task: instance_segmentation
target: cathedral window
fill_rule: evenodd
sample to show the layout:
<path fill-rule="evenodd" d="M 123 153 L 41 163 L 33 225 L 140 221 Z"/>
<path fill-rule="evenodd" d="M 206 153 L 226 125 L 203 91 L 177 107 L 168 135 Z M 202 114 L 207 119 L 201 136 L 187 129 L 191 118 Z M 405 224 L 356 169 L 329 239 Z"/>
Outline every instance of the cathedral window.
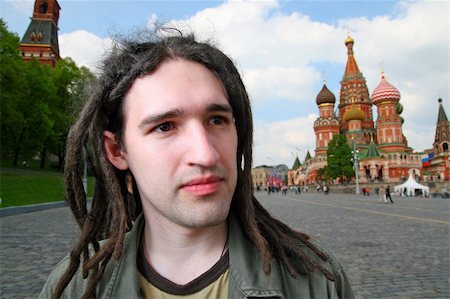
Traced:
<path fill-rule="evenodd" d="M 47 2 L 43 2 L 39 7 L 39 13 L 45 14 L 46 13 L 47 13 L 48 6 Z"/>
<path fill-rule="evenodd" d="M 443 143 L 442 147 L 444 152 L 448 151 L 449 150 L 449 146 L 448 143 Z"/>

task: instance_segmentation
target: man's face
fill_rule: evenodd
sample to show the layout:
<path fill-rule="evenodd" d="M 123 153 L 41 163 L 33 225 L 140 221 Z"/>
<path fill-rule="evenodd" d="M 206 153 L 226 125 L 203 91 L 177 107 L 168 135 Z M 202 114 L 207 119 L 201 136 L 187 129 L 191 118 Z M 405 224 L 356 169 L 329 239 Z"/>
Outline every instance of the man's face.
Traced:
<path fill-rule="evenodd" d="M 124 162 L 119 168 L 124 169 L 129 168 L 133 174 L 139 190 L 146 218 L 172 222 L 185 227 L 206 227 L 222 223 L 227 217 L 237 181 L 237 165 L 236 161 L 237 141 L 237 134 L 232 111 L 224 88 L 217 76 L 201 64 L 180 59 L 163 62 L 155 72 L 136 80 L 126 97 L 124 105 L 125 122 L 124 127 L 124 149 L 120 150 Z"/>

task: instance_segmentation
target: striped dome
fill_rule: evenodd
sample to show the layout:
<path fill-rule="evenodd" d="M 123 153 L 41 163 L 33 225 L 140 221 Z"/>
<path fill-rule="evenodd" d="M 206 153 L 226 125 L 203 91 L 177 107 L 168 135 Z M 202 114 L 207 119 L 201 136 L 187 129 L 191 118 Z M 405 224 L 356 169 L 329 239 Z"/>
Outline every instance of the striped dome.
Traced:
<path fill-rule="evenodd" d="M 392 85 L 385 79 L 384 74 L 382 74 L 381 82 L 379 84 L 375 89 L 373 92 L 371 97 L 373 104 L 377 104 L 379 101 L 386 100 L 390 100 L 399 101 L 400 99 L 400 92 Z"/>
<path fill-rule="evenodd" d="M 365 115 L 364 111 L 363 111 L 354 104 L 352 104 L 351 108 L 344 113 L 343 118 L 345 122 L 347 122 L 353 120 L 361 120 L 361 121 L 365 119 Z"/>
<path fill-rule="evenodd" d="M 335 96 L 327 87 L 325 83 L 324 84 L 321 90 L 318 94 L 316 98 L 316 102 L 317 104 L 318 105 L 326 103 L 330 103 L 334 104 L 336 100 Z"/>

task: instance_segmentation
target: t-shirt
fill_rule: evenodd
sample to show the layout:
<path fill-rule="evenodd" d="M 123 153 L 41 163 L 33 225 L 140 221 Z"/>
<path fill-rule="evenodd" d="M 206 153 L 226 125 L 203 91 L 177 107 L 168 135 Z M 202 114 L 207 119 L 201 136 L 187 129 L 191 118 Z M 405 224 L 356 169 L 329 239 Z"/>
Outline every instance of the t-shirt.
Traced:
<path fill-rule="evenodd" d="M 137 266 L 139 271 L 138 280 L 143 298 L 159 298 L 168 299 L 181 298 L 185 299 L 202 298 L 228 298 L 229 268 L 229 254 L 228 250 L 224 253 L 217 263 L 204 273 L 189 283 L 184 285 L 179 285 L 165 278 L 155 271 L 147 260 L 144 253 L 141 242 L 138 250 L 137 259 Z"/>

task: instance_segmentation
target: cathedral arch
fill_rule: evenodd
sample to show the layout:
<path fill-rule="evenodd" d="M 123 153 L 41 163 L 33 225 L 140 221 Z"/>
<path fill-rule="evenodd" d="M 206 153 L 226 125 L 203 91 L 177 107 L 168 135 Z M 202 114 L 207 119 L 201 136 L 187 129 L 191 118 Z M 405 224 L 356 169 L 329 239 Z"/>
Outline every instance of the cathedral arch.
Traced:
<path fill-rule="evenodd" d="M 321 125 L 329 125 L 330 123 L 327 119 L 323 119 L 320 124 Z"/>

